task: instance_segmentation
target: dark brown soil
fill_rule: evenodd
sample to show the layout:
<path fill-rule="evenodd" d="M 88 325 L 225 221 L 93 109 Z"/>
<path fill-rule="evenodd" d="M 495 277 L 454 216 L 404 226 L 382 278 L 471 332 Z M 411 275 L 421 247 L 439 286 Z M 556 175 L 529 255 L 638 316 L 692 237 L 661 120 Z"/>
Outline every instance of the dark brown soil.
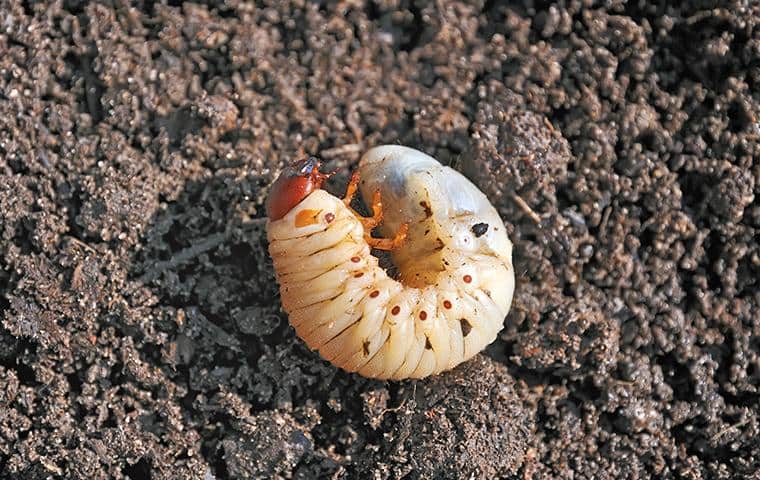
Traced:
<path fill-rule="evenodd" d="M 115 6 L 68 0 L 48 4 L 0 0 L 0 473 L 0 478 L 407 478 L 754 478 L 760 467 L 760 9 L 741 6 L 752 2 L 687 1 L 676 7 L 655 7 L 644 1 L 436 2 L 389 0 L 331 3 L 228 0 L 208 7 L 178 2 L 114 2 Z M 363 150 L 381 143 L 399 143 L 422 149 L 471 176 L 499 207 L 514 242 L 519 286 L 502 336 L 484 355 L 443 376 L 419 382 L 382 383 L 339 372 L 302 346 L 281 312 L 263 230 L 262 205 L 270 184 L 285 163 L 314 153 L 341 172 L 328 187 L 339 192 Z"/>

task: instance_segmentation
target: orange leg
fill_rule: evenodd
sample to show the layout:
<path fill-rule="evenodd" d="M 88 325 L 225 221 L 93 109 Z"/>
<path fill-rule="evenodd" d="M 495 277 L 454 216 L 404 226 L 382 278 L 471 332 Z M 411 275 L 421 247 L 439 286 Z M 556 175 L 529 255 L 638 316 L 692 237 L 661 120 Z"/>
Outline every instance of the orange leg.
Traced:
<path fill-rule="evenodd" d="M 373 216 L 371 217 L 363 217 L 362 222 L 365 228 L 366 229 L 370 230 L 376 227 L 382 221 L 383 215 L 382 203 L 380 191 L 376 190 L 373 195 L 372 203 L 371 208 L 372 208 Z"/>
<path fill-rule="evenodd" d="M 401 225 L 394 238 L 374 238 L 370 237 L 366 239 L 371 248 L 382 250 L 393 250 L 402 246 L 406 238 L 408 231 L 408 224 L 405 223 Z"/>
<path fill-rule="evenodd" d="M 408 230 L 408 225 L 404 224 L 400 227 L 393 239 L 382 239 L 371 237 L 371 231 L 381 223 L 383 216 L 383 208 L 380 191 L 374 191 L 371 207 L 373 213 L 372 217 L 363 217 L 349 206 L 358 188 L 359 178 L 359 172 L 355 171 L 350 179 L 343 202 L 354 214 L 364 228 L 365 232 L 365 239 L 370 247 L 382 250 L 391 250 L 400 247 L 403 243 L 406 237 Z"/>
<path fill-rule="evenodd" d="M 347 187 L 347 191 L 343 200 L 344 204 L 350 209 L 362 224 L 366 231 L 370 231 L 378 225 L 382 219 L 382 204 L 379 191 L 374 193 L 372 205 L 373 217 L 363 217 L 350 207 L 350 204 L 358 188 L 359 179 L 360 179 L 358 171 L 354 171 Z"/>
<path fill-rule="evenodd" d="M 343 201 L 346 206 L 350 206 L 350 204 L 357 190 L 359 181 L 359 174 L 358 170 L 354 171 L 347 187 L 347 190 Z"/>

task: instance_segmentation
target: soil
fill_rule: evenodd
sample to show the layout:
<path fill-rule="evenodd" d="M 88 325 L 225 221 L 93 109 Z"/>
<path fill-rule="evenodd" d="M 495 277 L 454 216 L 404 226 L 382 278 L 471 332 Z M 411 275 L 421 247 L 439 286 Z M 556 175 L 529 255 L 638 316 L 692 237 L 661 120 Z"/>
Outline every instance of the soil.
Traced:
<path fill-rule="evenodd" d="M 751 2 L 691 1 L 668 7 L 616 0 L 430 2 L 397 0 L 331 2 L 223 1 L 205 6 L 179 2 L 0 2 L 0 478 L 170 479 L 283 478 L 757 478 L 760 456 L 760 9 Z M 340 372 L 303 347 L 281 311 L 263 229 L 263 199 L 283 164 L 313 153 L 340 171 L 327 188 L 340 193 L 363 150 L 385 142 L 420 148 L 469 175 L 498 207 L 514 242 L 518 286 L 504 332 L 484 354 L 453 371 L 424 381 L 377 382 Z"/>

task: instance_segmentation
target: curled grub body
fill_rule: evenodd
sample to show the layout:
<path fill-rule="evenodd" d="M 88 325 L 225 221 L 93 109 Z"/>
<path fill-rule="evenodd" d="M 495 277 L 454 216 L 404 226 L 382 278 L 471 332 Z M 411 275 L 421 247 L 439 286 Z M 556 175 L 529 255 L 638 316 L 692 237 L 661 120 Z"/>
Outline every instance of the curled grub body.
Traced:
<path fill-rule="evenodd" d="M 383 146 L 370 149 L 360 161 L 359 171 L 361 195 L 368 200 L 379 191 L 384 212 L 380 232 L 388 236 L 402 230 L 407 237 L 390 251 L 399 272 L 399 279 L 391 279 L 372 254 L 364 224 L 344 202 L 317 187 L 279 219 L 270 219 L 267 225 L 269 248 L 279 283 L 283 306 L 299 337 L 334 365 L 367 377 L 385 379 L 420 378 L 445 371 L 474 356 L 495 339 L 510 308 L 514 287 L 514 273 L 511 261 L 512 247 L 502 221 L 487 199 L 467 178 L 418 151 L 402 146 Z"/>

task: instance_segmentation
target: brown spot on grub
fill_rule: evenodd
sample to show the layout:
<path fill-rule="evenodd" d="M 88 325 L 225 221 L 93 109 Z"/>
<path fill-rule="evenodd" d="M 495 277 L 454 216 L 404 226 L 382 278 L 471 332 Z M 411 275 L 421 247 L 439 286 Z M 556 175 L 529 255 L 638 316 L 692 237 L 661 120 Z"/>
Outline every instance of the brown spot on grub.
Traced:
<path fill-rule="evenodd" d="M 296 214 L 294 225 L 298 228 L 304 227 L 318 223 L 318 216 L 321 210 L 309 209 L 305 209 L 300 211 Z"/>
<path fill-rule="evenodd" d="M 472 328 L 472 327 L 468 320 L 464 318 L 459 319 L 459 320 L 461 327 L 463 337 L 465 337 L 471 332 Z"/>
<path fill-rule="evenodd" d="M 425 215 L 425 219 L 429 218 L 431 217 L 433 213 L 431 208 L 427 202 L 422 200 L 419 204 L 424 210 Z"/>
<path fill-rule="evenodd" d="M 489 225 L 481 222 L 476 224 L 472 226 L 471 230 L 476 237 L 480 237 L 486 233 L 489 227 Z"/>

